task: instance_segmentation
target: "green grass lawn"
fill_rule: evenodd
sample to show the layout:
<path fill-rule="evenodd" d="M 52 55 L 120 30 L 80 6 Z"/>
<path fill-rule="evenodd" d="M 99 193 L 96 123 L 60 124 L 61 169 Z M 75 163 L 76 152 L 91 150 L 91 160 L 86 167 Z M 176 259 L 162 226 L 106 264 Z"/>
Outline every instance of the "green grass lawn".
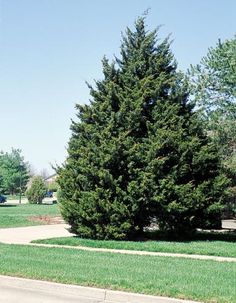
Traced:
<path fill-rule="evenodd" d="M 63 238 L 55 238 L 42 240 L 33 241 L 37 243 L 52 244 L 62 245 L 77 246 L 84 246 L 88 247 L 101 248 L 134 250 L 138 250 L 156 252 L 184 253 L 189 254 L 196 254 L 217 256 L 232 257 L 236 257 L 236 243 L 232 237 L 231 241 L 225 241 L 213 240 L 180 242 L 171 241 L 141 241 L 137 242 L 129 241 L 109 241 L 93 240 L 83 239 L 76 237 L 67 237 Z M 236 233 L 235 236 L 236 239 Z"/>
<path fill-rule="evenodd" d="M 81 251 L 59 248 L 32 247 L 28 246 L 0 244 L 0 274 L 53 281 L 65 283 L 94 286 L 119 290 L 123 290 L 155 295 L 160 295 L 181 298 L 185 298 L 207 302 L 222 303 L 236 303 L 236 289 L 235 285 L 236 277 L 236 263 L 208 261 L 175 258 L 129 255 Z"/>
<path fill-rule="evenodd" d="M 0 228 L 15 227 L 35 225 L 43 224 L 42 223 L 33 221 L 30 218 L 37 216 L 59 216 L 59 212 L 58 207 L 57 205 L 36 205 L 30 204 L 12 205 L 0 204 Z"/>

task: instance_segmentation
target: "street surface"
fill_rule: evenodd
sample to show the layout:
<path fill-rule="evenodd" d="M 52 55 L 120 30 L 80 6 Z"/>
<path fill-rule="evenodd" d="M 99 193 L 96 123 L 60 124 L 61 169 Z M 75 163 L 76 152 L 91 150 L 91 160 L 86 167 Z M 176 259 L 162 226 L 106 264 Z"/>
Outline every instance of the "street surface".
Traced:
<path fill-rule="evenodd" d="M 52 284 L 39 281 L 37 282 L 33 282 L 29 280 L 13 278 L 5 277 L 0 277 L 0 303 L 16 303 L 20 302 L 29 303 L 73 303 L 96 303 L 100 301 L 91 298 L 82 296 L 80 297 L 78 293 L 74 294 L 73 289 L 67 288 L 60 288 L 59 283 L 57 288 Z"/>
<path fill-rule="evenodd" d="M 61 284 L 57 283 L 33 280 L 6 276 L 0 276 L 0 303 L 16 303 L 20 302 L 25 303 L 94 303 L 198 303 L 198 302 L 162 297 L 157 297 L 117 291 L 87 287 Z"/>

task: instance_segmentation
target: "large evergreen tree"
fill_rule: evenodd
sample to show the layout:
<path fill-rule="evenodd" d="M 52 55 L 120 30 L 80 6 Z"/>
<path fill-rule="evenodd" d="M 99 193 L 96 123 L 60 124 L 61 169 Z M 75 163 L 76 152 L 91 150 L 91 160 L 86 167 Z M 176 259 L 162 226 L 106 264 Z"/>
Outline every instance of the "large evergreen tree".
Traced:
<path fill-rule="evenodd" d="M 74 232 L 83 237 L 102 239 L 119 239 L 130 238 L 143 232 L 144 227 L 155 217 L 161 229 L 179 233 L 185 231 L 191 231 L 214 218 L 218 224 L 220 204 L 226 182 L 225 177 L 221 176 L 217 152 L 204 133 L 188 99 L 187 89 L 176 69 L 176 64 L 170 49 L 169 38 L 157 44 L 157 30 L 150 32 L 145 29 L 145 18 L 141 17 L 136 22 L 134 31 L 127 29 L 122 41 L 120 58 L 111 63 L 104 57 L 103 68 L 104 79 L 96 82 L 96 88 L 90 87 L 92 99 L 90 105 L 76 105 L 78 121 L 74 121 L 71 126 L 72 134 L 69 144 L 68 157 L 62 168 L 58 168 L 62 214 Z"/>

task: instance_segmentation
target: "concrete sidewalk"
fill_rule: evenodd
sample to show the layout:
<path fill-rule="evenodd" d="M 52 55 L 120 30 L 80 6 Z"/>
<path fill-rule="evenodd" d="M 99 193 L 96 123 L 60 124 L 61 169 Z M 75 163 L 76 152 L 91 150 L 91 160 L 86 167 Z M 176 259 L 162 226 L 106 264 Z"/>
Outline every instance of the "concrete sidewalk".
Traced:
<path fill-rule="evenodd" d="M 74 302 L 81 303 L 201 303 L 199 302 L 186 300 L 176 299 L 165 297 L 144 295 L 119 291 L 115 291 L 103 289 L 62 284 L 51 282 L 40 281 L 6 276 L 0 276 L 0 291 L 1 295 L 0 300 L 5 303 L 17 303 L 21 301 L 25 303 L 76 303 Z"/>
<path fill-rule="evenodd" d="M 56 237 L 65 237 L 74 236 L 68 230 L 69 226 L 65 224 L 57 224 L 53 225 L 44 225 L 32 226 L 24 227 L 8 228 L 4 228 L 0 229 L 0 242 L 10 244 L 27 244 L 31 242 L 32 240 L 43 239 L 51 238 Z"/>

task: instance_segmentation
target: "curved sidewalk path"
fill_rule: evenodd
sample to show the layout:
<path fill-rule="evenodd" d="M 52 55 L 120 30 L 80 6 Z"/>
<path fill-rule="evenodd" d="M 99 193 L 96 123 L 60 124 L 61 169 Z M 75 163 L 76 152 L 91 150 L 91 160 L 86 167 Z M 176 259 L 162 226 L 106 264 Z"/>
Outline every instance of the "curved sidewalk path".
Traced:
<path fill-rule="evenodd" d="M 44 225 L 12 228 L 8 228 L 0 229 L 0 242 L 8 244 L 21 244 L 34 246 L 47 247 L 64 248 L 69 249 L 84 250 L 96 252 L 102 252 L 115 253 L 135 255 L 143 255 L 154 256 L 186 258 L 204 260 L 212 260 L 220 262 L 236 262 L 236 258 L 230 257 L 224 257 L 204 255 L 174 253 L 156 252 L 143 251 L 131 250 L 109 249 L 105 248 L 95 248 L 79 246 L 56 245 L 52 244 L 47 244 L 29 243 L 34 240 L 51 238 L 58 237 L 69 237 L 73 235 L 68 230 L 69 226 L 65 224 L 57 224 L 55 225 Z"/>
<path fill-rule="evenodd" d="M 0 231 L 0 242 L 8 244 L 29 244 L 31 241 L 39 239 L 44 239 L 56 237 L 69 237 L 73 235 L 67 230 L 69 226 L 65 224 L 55 224 L 53 225 L 47 225 L 29 226 L 25 227 L 5 228 L 1 228 Z"/>
<path fill-rule="evenodd" d="M 236 262 L 236 258 L 232 257 L 228 257 L 212 256 L 207 255 L 187 254 L 176 253 L 154 252 L 145 251 L 131 250 L 112 249 L 102 248 L 96 248 L 81 246 L 75 246 L 61 245 L 51 244 L 29 243 L 28 245 L 43 247 L 47 247 L 62 248 L 70 249 L 83 250 L 96 252 L 117 253 L 122 254 L 150 256 L 172 257 L 196 259 L 203 260 L 212 260 L 220 262 Z"/>

